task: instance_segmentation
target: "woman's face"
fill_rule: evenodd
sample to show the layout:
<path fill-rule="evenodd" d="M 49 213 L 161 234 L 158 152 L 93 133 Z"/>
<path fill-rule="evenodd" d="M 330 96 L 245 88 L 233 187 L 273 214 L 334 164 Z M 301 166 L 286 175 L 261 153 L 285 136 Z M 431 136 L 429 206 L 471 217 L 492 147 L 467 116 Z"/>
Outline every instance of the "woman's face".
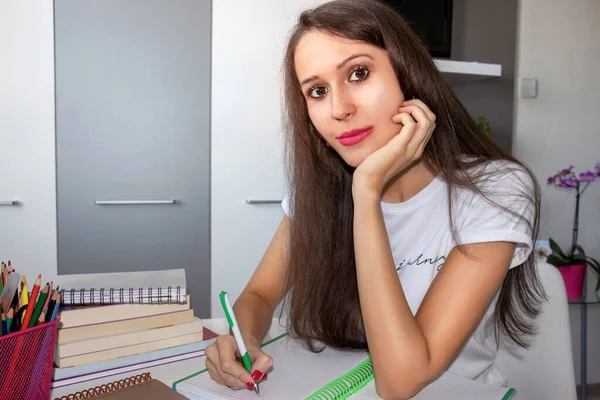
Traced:
<path fill-rule="evenodd" d="M 313 125 L 331 147 L 338 152 L 348 165 L 356 167 L 372 153 L 387 144 L 402 128 L 391 120 L 397 114 L 404 97 L 386 51 L 369 44 L 344 38 L 315 30 L 304 35 L 298 43 L 295 54 L 295 68 Z"/>

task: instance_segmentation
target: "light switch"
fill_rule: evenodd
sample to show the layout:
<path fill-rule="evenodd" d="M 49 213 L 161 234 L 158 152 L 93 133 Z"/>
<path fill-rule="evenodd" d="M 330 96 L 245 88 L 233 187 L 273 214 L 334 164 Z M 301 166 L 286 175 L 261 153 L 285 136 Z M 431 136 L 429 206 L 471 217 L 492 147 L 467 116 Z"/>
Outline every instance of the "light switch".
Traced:
<path fill-rule="evenodd" d="M 519 85 L 520 98 L 537 98 L 537 79 L 533 78 L 520 78 Z"/>

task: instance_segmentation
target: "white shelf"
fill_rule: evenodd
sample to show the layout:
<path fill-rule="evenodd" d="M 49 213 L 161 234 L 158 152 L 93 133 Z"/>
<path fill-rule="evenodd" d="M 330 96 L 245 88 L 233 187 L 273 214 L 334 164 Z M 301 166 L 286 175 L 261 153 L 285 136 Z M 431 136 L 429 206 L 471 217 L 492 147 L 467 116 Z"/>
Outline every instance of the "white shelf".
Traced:
<path fill-rule="evenodd" d="M 443 59 L 434 59 L 434 60 L 440 71 L 444 73 L 450 83 L 465 83 L 480 80 L 496 78 L 502 76 L 502 66 L 499 64 L 459 61 Z"/>

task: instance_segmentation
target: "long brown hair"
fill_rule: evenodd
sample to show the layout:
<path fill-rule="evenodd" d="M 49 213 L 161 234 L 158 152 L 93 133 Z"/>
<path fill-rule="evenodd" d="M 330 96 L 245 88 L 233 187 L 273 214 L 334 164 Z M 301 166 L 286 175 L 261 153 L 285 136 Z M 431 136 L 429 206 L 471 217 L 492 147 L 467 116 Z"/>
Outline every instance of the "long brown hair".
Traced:
<path fill-rule="evenodd" d="M 290 332 L 303 339 L 313 351 L 318 351 L 315 341 L 338 348 L 365 349 L 367 345 L 359 302 L 353 238 L 352 170 L 333 149 L 328 148 L 312 124 L 294 67 L 295 48 L 304 34 L 312 30 L 318 30 L 370 44 L 386 50 L 406 98 L 421 99 L 437 116 L 437 127 L 425 149 L 423 158 L 448 184 L 449 212 L 452 220 L 452 186 L 467 187 L 485 195 L 478 184 L 489 177 L 489 171 L 479 167 L 479 174 L 466 174 L 473 167 L 495 160 L 510 160 L 525 169 L 535 184 L 532 191 L 522 194 L 535 203 L 535 223 L 531 226 L 533 241 L 537 236 L 539 221 L 539 186 L 528 168 L 501 149 L 480 131 L 436 67 L 424 44 L 402 17 L 387 6 L 375 0 L 341 0 L 328 3 L 302 13 L 290 37 L 284 61 L 286 141 L 291 221 L 289 262 L 286 283 L 288 291 Z M 533 321 L 545 296 L 539 281 L 532 253 L 522 266 L 510 269 L 501 288 L 494 315 L 495 333 L 503 332 L 518 345 L 527 346 L 526 338 L 536 332 Z M 453 234 L 457 239 L 456 231 L 451 223 Z"/>

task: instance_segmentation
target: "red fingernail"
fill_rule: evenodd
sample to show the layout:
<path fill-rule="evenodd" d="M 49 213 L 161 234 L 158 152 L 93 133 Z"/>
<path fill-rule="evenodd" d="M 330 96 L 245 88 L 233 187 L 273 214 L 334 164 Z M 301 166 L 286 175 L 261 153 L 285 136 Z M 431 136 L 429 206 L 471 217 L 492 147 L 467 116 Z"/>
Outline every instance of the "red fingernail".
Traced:
<path fill-rule="evenodd" d="M 262 378 L 263 374 L 260 370 L 255 370 L 252 374 L 252 378 L 253 378 L 255 382 L 257 382 Z"/>
<path fill-rule="evenodd" d="M 250 382 L 247 382 L 246 384 L 249 390 L 253 390 L 254 388 L 254 383 Z"/>

